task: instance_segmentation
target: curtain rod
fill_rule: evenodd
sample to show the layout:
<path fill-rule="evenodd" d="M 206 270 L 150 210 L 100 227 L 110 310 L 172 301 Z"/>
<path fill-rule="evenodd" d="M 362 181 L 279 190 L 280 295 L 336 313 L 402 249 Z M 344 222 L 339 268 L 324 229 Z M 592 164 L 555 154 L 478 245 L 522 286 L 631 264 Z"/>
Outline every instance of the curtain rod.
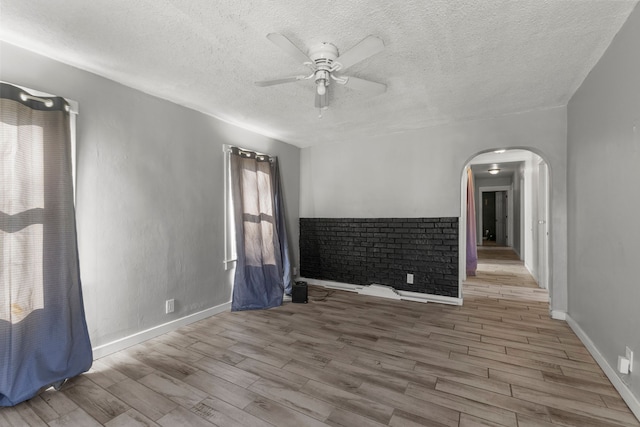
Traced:
<path fill-rule="evenodd" d="M 46 98 L 37 97 L 21 91 L 20 96 L 21 100 L 27 102 L 25 101 L 31 100 L 41 102 L 47 107 L 50 108 L 54 106 L 54 102 L 52 99 Z M 65 110 L 72 113 L 77 114 L 77 111 L 71 108 L 70 101 L 65 99 L 66 103 L 64 106 Z"/>
<path fill-rule="evenodd" d="M 224 153 L 230 153 L 232 152 L 232 148 L 235 148 L 241 152 L 252 153 L 253 153 L 258 157 L 267 157 L 272 161 L 277 158 L 277 156 L 269 154 L 262 153 L 251 149 L 248 149 L 232 145 L 224 144 L 223 143 L 222 149 Z"/>
<path fill-rule="evenodd" d="M 23 101 L 32 100 L 42 102 L 47 107 L 52 107 L 54 104 L 53 100 L 49 99 L 42 98 L 35 96 L 27 94 L 27 93 L 22 92 L 20 93 L 20 97 Z"/>
<path fill-rule="evenodd" d="M 50 94 L 42 91 L 37 90 L 20 85 L 0 79 L 0 83 L 15 87 L 20 90 L 20 97 L 23 102 L 30 100 L 41 102 L 47 107 L 50 108 L 54 106 L 54 100 L 50 98 L 58 98 L 59 96 Z M 65 110 L 75 115 L 79 114 L 79 103 L 74 100 L 63 97 L 67 104 Z M 34 92 L 41 96 L 31 95 Z"/>

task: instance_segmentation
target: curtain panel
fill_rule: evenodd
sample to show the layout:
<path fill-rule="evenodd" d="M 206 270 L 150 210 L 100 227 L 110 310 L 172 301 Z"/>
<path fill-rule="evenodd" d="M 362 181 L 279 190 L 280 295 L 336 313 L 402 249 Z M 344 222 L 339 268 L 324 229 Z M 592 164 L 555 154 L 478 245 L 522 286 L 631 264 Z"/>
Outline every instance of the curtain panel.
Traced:
<path fill-rule="evenodd" d="M 233 203 L 237 257 L 232 303 L 232 311 L 269 308 L 281 305 L 286 288 L 291 289 L 290 263 L 278 169 L 277 159 L 232 147 L 230 154 L 231 195 Z"/>
<path fill-rule="evenodd" d="M 477 252 L 476 215 L 475 204 L 474 180 L 471 168 L 467 168 L 467 212 L 466 247 L 466 271 L 467 275 L 472 276 L 476 275 L 478 257 Z"/>
<path fill-rule="evenodd" d="M 88 370 L 92 363 L 92 351 L 85 319 L 79 271 L 72 181 L 69 106 L 63 98 L 37 98 L 12 85 L 0 84 L 0 266 L 0 406 L 12 406 L 32 397 L 42 388 L 52 385 L 59 386 L 64 380 Z"/>
<path fill-rule="evenodd" d="M 272 159 L 272 179 L 274 191 L 274 208 L 276 224 L 276 228 L 280 244 L 280 248 L 282 263 L 282 275 L 285 295 L 291 295 L 293 278 L 292 277 L 292 269 L 289 248 L 289 242 L 286 228 L 284 208 L 282 189 L 281 190 L 279 163 L 276 157 Z"/>

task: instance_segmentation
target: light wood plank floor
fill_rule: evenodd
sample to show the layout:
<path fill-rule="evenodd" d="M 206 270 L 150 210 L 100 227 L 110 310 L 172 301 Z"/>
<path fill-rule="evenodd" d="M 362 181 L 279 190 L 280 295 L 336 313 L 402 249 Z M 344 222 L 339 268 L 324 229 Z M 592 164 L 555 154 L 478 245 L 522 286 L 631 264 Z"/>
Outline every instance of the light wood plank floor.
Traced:
<path fill-rule="evenodd" d="M 0 409 L 0 425 L 5 426 L 262 426 L 458 426 L 463 427 L 496 426 L 540 427 L 547 426 L 640 426 L 591 356 L 565 323 L 548 318 L 548 294 L 537 287 L 513 252 L 500 248 L 482 248 L 478 273 L 464 285 L 464 307 L 388 300 L 310 286 L 310 304 L 287 304 L 277 309 L 217 315 L 96 361 L 91 371 L 68 382 L 60 392 L 49 390 L 17 407 Z"/>

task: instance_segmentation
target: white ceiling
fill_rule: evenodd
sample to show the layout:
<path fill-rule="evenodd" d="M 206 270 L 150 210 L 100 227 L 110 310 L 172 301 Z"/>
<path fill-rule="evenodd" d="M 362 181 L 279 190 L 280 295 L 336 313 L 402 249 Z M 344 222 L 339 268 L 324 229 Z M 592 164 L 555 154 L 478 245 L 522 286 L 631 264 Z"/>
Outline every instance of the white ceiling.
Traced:
<path fill-rule="evenodd" d="M 0 12 L 0 38 L 141 90 L 212 115 L 232 123 L 301 147 L 324 143 L 334 143 L 422 128 L 441 123 L 470 120 L 565 105 L 591 70 L 638 1 L 592 0 L 525 0 L 513 1 L 443 0 L 390 2 L 386 0 L 331 1 L 257 0 L 2 0 Z M 343 52 L 368 35 L 373 34 L 385 40 L 385 50 L 352 67 L 345 73 L 387 84 L 387 92 L 374 98 L 345 87 L 337 87 L 329 108 L 320 119 L 314 105 L 314 88 L 311 80 L 270 87 L 254 87 L 253 81 L 305 73 L 305 69 L 264 37 L 271 32 L 282 33 L 303 50 L 320 41 L 332 42 Z"/>
<path fill-rule="evenodd" d="M 497 179 L 513 177 L 515 173 L 521 166 L 525 162 L 505 162 L 501 163 L 475 164 L 471 166 L 473 173 L 474 179 Z M 489 169 L 493 168 L 499 169 L 498 174 L 493 175 L 489 173 Z"/>
<path fill-rule="evenodd" d="M 477 155 L 469 162 L 473 172 L 474 179 L 500 179 L 506 177 L 512 177 L 517 170 L 527 162 L 534 164 L 544 160 L 532 151 L 517 149 L 510 149 L 502 152 L 496 151 L 491 151 Z M 492 175 L 487 171 L 492 168 L 497 168 L 501 171 L 496 175 Z"/>

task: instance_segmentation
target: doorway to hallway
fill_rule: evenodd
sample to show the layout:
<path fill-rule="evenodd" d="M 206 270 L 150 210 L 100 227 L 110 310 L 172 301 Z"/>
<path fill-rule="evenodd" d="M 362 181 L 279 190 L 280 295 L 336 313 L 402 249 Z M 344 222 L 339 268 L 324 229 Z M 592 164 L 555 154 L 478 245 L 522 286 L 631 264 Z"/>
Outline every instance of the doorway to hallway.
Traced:
<path fill-rule="evenodd" d="M 513 149 L 515 150 L 498 150 L 477 155 L 469 161 L 466 167 L 472 171 L 475 207 L 475 227 L 478 262 L 485 253 L 481 253 L 482 249 L 499 248 L 509 249 L 509 256 L 515 256 L 527 273 L 526 282 L 531 278 L 536 287 L 547 289 L 552 285 L 549 272 L 550 256 L 548 219 L 551 215 L 549 201 L 549 170 L 545 161 L 539 155 L 527 150 Z M 462 198 L 461 229 L 465 233 L 460 245 L 461 263 L 461 277 L 466 277 L 466 233 L 468 224 L 467 213 L 467 168 L 462 175 Z"/>

